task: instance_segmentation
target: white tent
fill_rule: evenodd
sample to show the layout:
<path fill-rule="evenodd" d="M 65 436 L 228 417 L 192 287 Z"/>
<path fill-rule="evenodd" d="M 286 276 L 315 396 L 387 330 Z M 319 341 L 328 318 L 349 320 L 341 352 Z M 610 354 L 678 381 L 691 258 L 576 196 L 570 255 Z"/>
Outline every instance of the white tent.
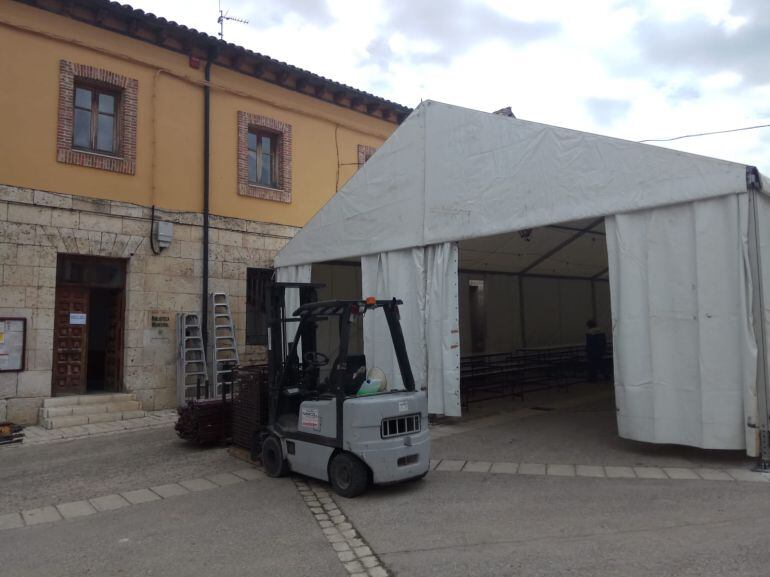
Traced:
<path fill-rule="evenodd" d="M 478 263 L 518 273 L 548 266 L 562 277 L 599 278 L 609 275 L 619 429 L 621 436 L 635 440 L 757 452 L 759 435 L 767 426 L 765 334 L 770 317 L 763 313 L 770 273 L 770 202 L 761 192 L 769 183 L 753 167 L 427 101 L 421 104 L 372 157 L 275 258 L 279 274 L 287 278 L 309 278 L 311 264 L 361 257 L 362 295 L 404 299 L 402 321 L 416 380 L 428 389 L 431 412 L 459 416 L 459 355 L 458 270 Z M 550 226 L 541 253 L 525 261 L 505 249 L 511 233 Z M 392 364 L 381 328 L 374 318 L 365 328 L 364 351 L 380 365 Z M 580 250 L 581 235 L 594 230 L 606 234 L 606 260 Z M 549 264 L 550 247 L 561 249 L 571 242 L 572 258 Z"/>

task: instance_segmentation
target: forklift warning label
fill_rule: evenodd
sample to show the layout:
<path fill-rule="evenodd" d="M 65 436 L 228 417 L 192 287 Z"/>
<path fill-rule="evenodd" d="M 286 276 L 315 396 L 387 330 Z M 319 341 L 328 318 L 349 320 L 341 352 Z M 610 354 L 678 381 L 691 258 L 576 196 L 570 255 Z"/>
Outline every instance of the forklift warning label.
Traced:
<path fill-rule="evenodd" d="M 320 431 L 320 417 L 319 412 L 317 408 L 301 408 L 301 427 L 305 428 L 309 428 L 313 430 Z"/>

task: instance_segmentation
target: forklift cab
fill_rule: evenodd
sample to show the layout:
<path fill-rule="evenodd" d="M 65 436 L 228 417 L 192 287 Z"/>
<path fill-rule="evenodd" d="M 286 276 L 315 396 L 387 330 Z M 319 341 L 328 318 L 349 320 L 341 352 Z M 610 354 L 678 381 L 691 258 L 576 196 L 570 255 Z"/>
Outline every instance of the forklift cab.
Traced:
<path fill-rule="evenodd" d="M 424 476 L 428 470 L 427 398 L 424 391 L 416 391 L 400 324 L 398 300 L 376 300 L 372 298 L 363 301 L 340 300 L 304 303 L 294 313 L 294 318 L 271 324 L 269 427 L 262 441 L 262 460 L 269 475 L 281 476 L 290 470 L 330 482 L 338 493 L 348 497 L 358 495 L 371 483 L 390 483 Z M 369 366 L 362 352 L 363 317 L 367 314 L 382 314 L 389 328 L 403 388 L 395 389 L 395 383 L 388 383 L 384 372 Z M 297 331 L 288 344 L 284 336 L 291 322 Z"/>

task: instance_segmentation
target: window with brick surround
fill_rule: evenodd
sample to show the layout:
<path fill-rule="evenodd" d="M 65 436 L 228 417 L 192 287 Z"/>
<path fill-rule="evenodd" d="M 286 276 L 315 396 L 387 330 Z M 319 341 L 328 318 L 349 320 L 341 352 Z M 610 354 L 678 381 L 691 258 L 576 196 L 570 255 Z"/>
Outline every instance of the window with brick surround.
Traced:
<path fill-rule="evenodd" d="M 374 147 L 359 144 L 357 148 L 358 156 L 358 163 L 359 167 L 363 165 L 376 151 L 377 149 Z"/>
<path fill-rule="evenodd" d="M 59 95 L 59 111 L 57 137 L 57 158 L 59 162 L 133 175 L 136 168 L 136 128 L 138 81 L 106 70 L 62 60 L 60 64 Z"/>
<path fill-rule="evenodd" d="M 238 111 L 238 194 L 245 196 L 288 203 L 292 200 L 291 158 L 292 154 L 292 129 L 290 124 L 255 114 Z"/>

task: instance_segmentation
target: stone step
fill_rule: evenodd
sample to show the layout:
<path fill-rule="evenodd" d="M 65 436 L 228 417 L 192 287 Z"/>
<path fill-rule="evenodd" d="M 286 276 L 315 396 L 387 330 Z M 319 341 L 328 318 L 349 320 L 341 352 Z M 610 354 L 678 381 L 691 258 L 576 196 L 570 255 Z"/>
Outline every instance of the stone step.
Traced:
<path fill-rule="evenodd" d="M 40 419 L 40 426 L 46 429 L 52 429 L 97 423 L 109 422 L 134 419 L 147 416 L 145 412 L 140 410 L 126 411 L 104 412 L 101 413 L 48 417 Z"/>
<path fill-rule="evenodd" d="M 107 394 L 77 395 L 48 398 L 43 400 L 43 408 L 96 404 L 101 404 L 115 402 L 136 401 L 135 395 L 131 393 L 111 393 Z"/>
<path fill-rule="evenodd" d="M 140 410 L 141 406 L 139 402 L 134 400 L 126 401 L 113 401 L 102 403 L 97 403 L 78 405 L 72 405 L 49 407 L 44 407 L 39 410 L 39 415 L 40 419 L 54 417 L 59 417 L 77 415 L 88 415 L 119 412 L 123 412 Z"/>

